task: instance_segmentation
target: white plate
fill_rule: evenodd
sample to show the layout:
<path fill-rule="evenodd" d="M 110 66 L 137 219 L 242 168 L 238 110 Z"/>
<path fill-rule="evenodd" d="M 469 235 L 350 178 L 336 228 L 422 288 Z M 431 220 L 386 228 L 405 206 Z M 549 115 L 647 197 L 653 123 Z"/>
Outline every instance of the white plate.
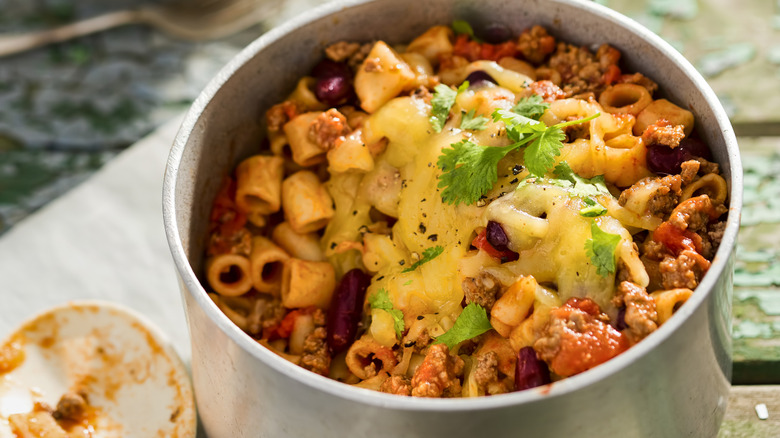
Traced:
<path fill-rule="evenodd" d="M 7 345 L 14 344 L 24 355 L 10 354 L 22 362 L 3 374 L 3 349 L 0 345 L 0 438 L 14 438 L 8 419 L 11 414 L 32 412 L 35 402 L 42 402 L 54 408 L 64 392 L 81 390 L 86 393 L 90 410 L 84 425 L 94 430 L 85 436 L 100 438 L 195 437 L 196 418 L 191 385 L 187 372 L 180 359 L 155 328 L 134 312 L 111 303 L 95 302 L 75 302 L 51 309 L 31 319 L 14 332 L 4 343 L 6 355 L 11 351 Z"/>

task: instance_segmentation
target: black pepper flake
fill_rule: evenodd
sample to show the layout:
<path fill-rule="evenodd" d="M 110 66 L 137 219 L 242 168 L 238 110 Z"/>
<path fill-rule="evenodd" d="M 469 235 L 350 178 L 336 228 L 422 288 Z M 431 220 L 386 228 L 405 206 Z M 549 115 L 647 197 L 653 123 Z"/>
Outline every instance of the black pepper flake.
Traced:
<path fill-rule="evenodd" d="M 404 344 L 404 347 L 409 348 L 415 345 L 415 342 L 413 341 L 411 341 Z"/>
<path fill-rule="evenodd" d="M 423 315 L 419 315 L 415 318 L 418 320 L 420 320 L 424 319 L 424 316 Z"/>
<path fill-rule="evenodd" d="M 436 234 L 432 234 L 428 236 L 428 240 L 433 241 L 431 242 L 436 242 L 438 238 L 438 235 Z"/>
<path fill-rule="evenodd" d="M 381 276 L 377 278 L 376 281 L 380 281 L 384 279 L 385 277 L 383 276 Z"/>
<path fill-rule="evenodd" d="M 426 213 L 422 213 L 422 217 L 425 218 L 427 218 L 427 214 Z"/>
<path fill-rule="evenodd" d="M 419 227 L 420 232 L 424 234 L 426 232 L 426 228 L 424 224 L 420 222 Z"/>
<path fill-rule="evenodd" d="M 352 213 L 352 215 L 357 215 L 358 211 L 356 210 L 355 209 Z"/>
<path fill-rule="evenodd" d="M 422 198 L 420 202 L 426 202 L 427 198 Z"/>
<path fill-rule="evenodd" d="M 579 272 L 575 272 L 577 277 L 578 276 L 580 275 Z"/>
<path fill-rule="evenodd" d="M 404 266 L 405 264 L 405 260 L 402 260 L 397 263 L 401 266 Z"/>
<path fill-rule="evenodd" d="M 518 182 L 519 181 L 518 178 L 514 178 L 514 179 L 510 181 L 510 184 L 514 184 Z"/>
<path fill-rule="evenodd" d="M 516 175 L 517 175 L 524 170 L 524 167 L 522 165 L 516 164 L 512 169 L 513 174 Z"/>
<path fill-rule="evenodd" d="M 337 243 L 336 242 L 332 242 L 330 246 L 330 249 L 335 249 L 337 247 Z"/>

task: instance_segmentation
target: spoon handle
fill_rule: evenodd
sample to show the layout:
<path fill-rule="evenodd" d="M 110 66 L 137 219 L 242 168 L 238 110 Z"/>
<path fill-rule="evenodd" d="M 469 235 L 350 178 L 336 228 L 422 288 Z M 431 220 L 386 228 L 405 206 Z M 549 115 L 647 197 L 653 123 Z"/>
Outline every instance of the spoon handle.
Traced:
<path fill-rule="evenodd" d="M 141 11 L 135 10 L 124 10 L 107 13 L 51 29 L 34 32 L 10 35 L 0 35 L 0 57 L 11 55 L 51 44 L 65 41 L 82 36 L 103 31 L 111 28 L 143 21 Z"/>

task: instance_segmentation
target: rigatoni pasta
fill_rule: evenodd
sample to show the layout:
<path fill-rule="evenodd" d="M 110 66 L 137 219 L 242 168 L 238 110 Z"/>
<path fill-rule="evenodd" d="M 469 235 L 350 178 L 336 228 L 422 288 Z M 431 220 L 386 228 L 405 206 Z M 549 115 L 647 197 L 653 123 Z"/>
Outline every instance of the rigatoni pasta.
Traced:
<path fill-rule="evenodd" d="M 335 43 L 325 49 L 326 57 L 298 82 L 287 98 L 266 112 L 269 148 L 241 162 L 213 205 L 206 273 L 211 298 L 227 317 L 261 344 L 301 367 L 352 385 L 398 395 L 433 397 L 473 397 L 527 389 L 527 381 L 542 384 L 582 373 L 618 355 L 666 323 L 693 293 L 707 270 L 724 231 L 728 187 L 704 144 L 694 136 L 694 114 L 675 103 L 654 97 L 658 85 L 640 73 L 623 73 L 619 51 L 606 44 L 593 51 L 557 40 L 539 25 L 496 45 L 482 42 L 459 26 L 434 26 L 406 45 L 393 46 L 383 41 Z M 534 373 L 534 378 L 515 381 L 515 374 Z"/>

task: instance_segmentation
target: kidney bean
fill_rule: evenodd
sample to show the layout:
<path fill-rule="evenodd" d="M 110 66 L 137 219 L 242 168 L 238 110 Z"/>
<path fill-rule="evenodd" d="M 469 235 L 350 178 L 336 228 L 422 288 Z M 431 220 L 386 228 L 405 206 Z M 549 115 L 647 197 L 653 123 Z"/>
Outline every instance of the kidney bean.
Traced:
<path fill-rule="evenodd" d="M 351 78 L 352 74 L 352 71 L 346 63 L 338 62 L 328 59 L 323 59 L 311 70 L 311 76 L 320 79 L 339 76 L 344 77 Z"/>
<path fill-rule="evenodd" d="M 352 94 L 353 86 L 350 80 L 342 76 L 334 76 L 330 77 L 322 78 L 315 83 L 314 92 L 318 100 L 330 106 L 334 106 L 343 103 Z"/>
<path fill-rule="evenodd" d="M 504 42 L 508 40 L 512 37 L 512 31 L 507 27 L 503 25 L 499 24 L 489 24 L 481 33 L 486 43 L 493 44 L 499 44 Z"/>
<path fill-rule="evenodd" d="M 327 317 L 327 343 L 332 356 L 347 349 L 355 340 L 358 324 L 361 319 L 366 290 L 370 283 L 371 277 L 359 269 L 353 269 L 344 275 L 334 293 Z"/>
<path fill-rule="evenodd" d="M 506 234 L 501 224 L 493 221 L 489 221 L 487 225 L 486 234 L 486 239 L 496 250 L 503 251 L 508 250 L 507 246 L 509 242 L 508 236 Z"/>
<path fill-rule="evenodd" d="M 695 157 L 700 157 L 708 160 L 712 159 L 711 151 L 705 143 L 700 140 L 693 138 L 686 138 L 681 141 L 679 147 L 672 149 L 665 145 L 657 144 L 652 144 L 647 146 L 647 164 L 649 169 L 655 173 L 663 175 L 671 175 L 680 173 L 682 163 Z"/>
<path fill-rule="evenodd" d="M 615 326 L 620 332 L 628 327 L 625 322 L 625 318 L 626 308 L 624 307 L 619 307 Z"/>
<path fill-rule="evenodd" d="M 465 80 L 469 82 L 469 86 L 478 86 L 483 85 L 488 82 L 495 84 L 498 82 L 494 79 L 487 73 L 481 70 L 476 70 L 468 75 Z"/>
<path fill-rule="evenodd" d="M 515 373 L 515 390 L 520 391 L 544 385 L 551 382 L 549 370 L 546 363 L 538 359 L 535 350 L 531 347 L 524 347 L 517 353 L 517 361 Z"/>

